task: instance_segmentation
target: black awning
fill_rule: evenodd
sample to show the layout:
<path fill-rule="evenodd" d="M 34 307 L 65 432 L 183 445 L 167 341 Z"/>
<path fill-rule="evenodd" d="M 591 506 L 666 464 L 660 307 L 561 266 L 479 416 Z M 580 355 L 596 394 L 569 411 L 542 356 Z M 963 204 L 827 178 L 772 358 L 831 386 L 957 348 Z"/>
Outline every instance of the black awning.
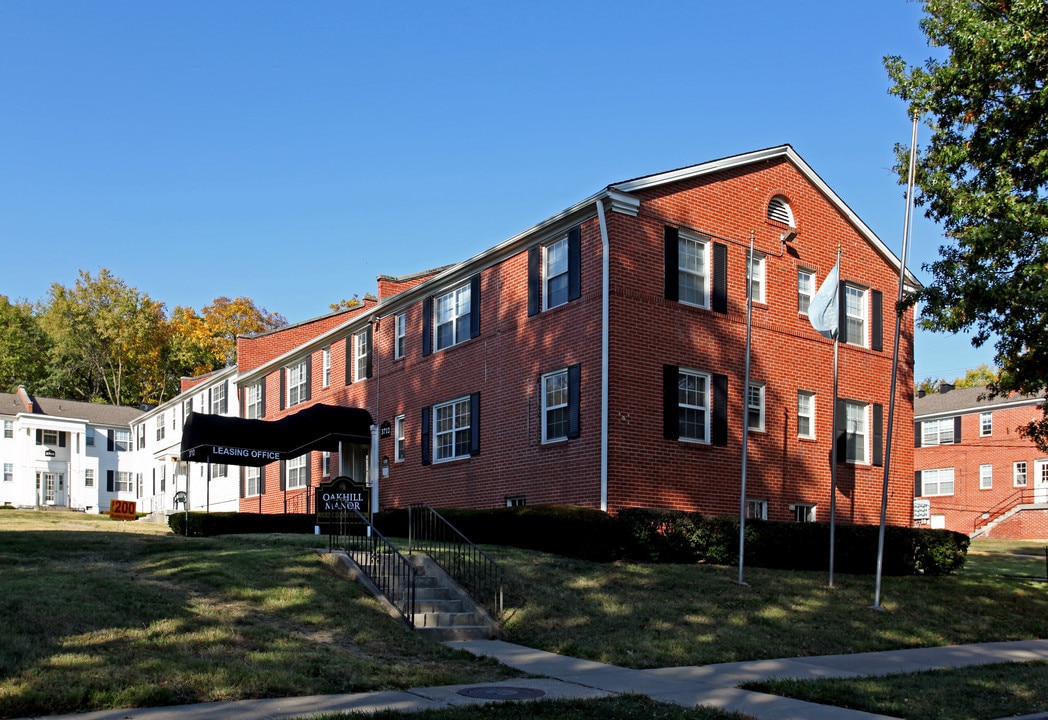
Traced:
<path fill-rule="evenodd" d="M 261 466 L 274 461 L 293 458 L 314 450 L 337 451 L 340 443 L 370 444 L 372 419 L 369 413 L 364 409 L 317 404 L 277 420 L 246 419 L 191 412 L 185 422 L 181 440 L 180 459 L 184 461 L 207 462 L 252 466 Z"/>

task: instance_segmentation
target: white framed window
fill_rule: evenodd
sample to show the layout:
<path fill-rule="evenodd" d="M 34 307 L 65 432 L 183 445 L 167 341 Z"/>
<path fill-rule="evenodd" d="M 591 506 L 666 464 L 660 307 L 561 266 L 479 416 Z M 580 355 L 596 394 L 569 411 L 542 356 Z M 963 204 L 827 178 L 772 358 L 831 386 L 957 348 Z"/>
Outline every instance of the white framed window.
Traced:
<path fill-rule="evenodd" d="M 404 460 L 405 448 L 405 416 L 402 414 L 396 416 L 394 420 L 394 433 L 395 441 L 394 462 L 401 462 Z"/>
<path fill-rule="evenodd" d="M 13 482 L 13 463 L 3 463 L 3 482 Z M 90 472 L 94 471 L 87 471 Z"/>
<path fill-rule="evenodd" d="M 165 418 L 163 413 L 162 413 L 156 417 L 156 440 L 159 441 L 163 440 L 165 437 L 166 429 Z"/>
<path fill-rule="evenodd" d="M 446 403 L 435 405 L 433 409 L 433 433 L 435 449 L 434 458 L 436 462 L 451 460 L 470 456 L 471 439 L 471 401 L 469 396 Z"/>
<path fill-rule="evenodd" d="M 119 492 L 131 492 L 133 489 L 133 478 L 131 473 L 126 471 L 116 471 L 116 490 Z"/>
<path fill-rule="evenodd" d="M 925 469 L 921 473 L 922 496 L 941 496 L 954 494 L 954 468 L 939 468 L 937 469 Z"/>
<path fill-rule="evenodd" d="M 869 462 L 868 452 L 869 448 L 868 435 L 868 406 L 863 403 L 848 401 L 843 401 L 845 430 L 845 459 L 847 463 L 865 464 Z"/>
<path fill-rule="evenodd" d="M 353 334 L 354 358 L 354 380 L 359 382 L 367 378 L 367 366 L 369 355 L 368 337 L 370 333 L 366 330 Z"/>
<path fill-rule="evenodd" d="M 1018 461 L 1013 464 L 1013 484 L 1017 487 L 1024 487 L 1027 485 L 1028 473 L 1027 461 Z"/>
<path fill-rule="evenodd" d="M 395 335 L 394 356 L 396 360 L 405 357 L 406 320 L 405 313 L 395 315 L 394 321 Z"/>
<path fill-rule="evenodd" d="M 922 421 L 922 447 L 928 447 L 954 443 L 954 437 L 955 421 L 953 417 L 934 420 Z"/>
<path fill-rule="evenodd" d="M 980 436 L 985 437 L 992 435 L 993 424 L 992 420 L 993 416 L 992 412 L 985 412 L 980 414 Z"/>
<path fill-rule="evenodd" d="M 57 446 L 59 443 L 59 435 L 57 430 L 45 429 L 41 431 L 41 443 L 37 443 L 52 446 Z"/>
<path fill-rule="evenodd" d="M 331 380 L 331 348 L 329 346 L 322 349 L 322 387 L 329 387 Z"/>
<path fill-rule="evenodd" d="M 678 372 L 679 439 L 706 443 L 710 442 L 710 374 L 684 370 Z"/>
<path fill-rule="evenodd" d="M 859 345 L 863 347 L 867 347 L 867 329 L 868 307 L 867 297 L 868 293 L 866 289 L 850 284 L 846 284 L 844 295 L 845 310 L 846 316 L 845 341 L 849 343 Z"/>
<path fill-rule="evenodd" d="M 224 382 L 211 388 L 211 414 L 222 414 L 228 412 L 227 393 L 227 384 Z"/>
<path fill-rule="evenodd" d="M 768 504 L 766 499 L 752 499 L 746 498 L 746 519 L 754 519 L 767 520 L 767 510 Z"/>
<path fill-rule="evenodd" d="M 245 389 L 245 417 L 249 419 L 257 419 L 263 417 L 263 390 L 262 381 L 249 385 Z"/>
<path fill-rule="evenodd" d="M 992 464 L 981 464 L 979 471 L 979 488 L 984 490 L 988 489 L 992 489 L 993 483 L 993 468 Z"/>
<path fill-rule="evenodd" d="M 13 420 L 3 420 L 3 438 L 13 438 Z"/>
<path fill-rule="evenodd" d="M 224 478 L 228 476 L 228 465 L 223 463 L 213 463 L 211 467 L 211 479 Z"/>
<path fill-rule="evenodd" d="M 706 239 L 681 232 L 678 237 L 678 277 L 680 302 L 704 308 L 709 307 L 709 244 Z"/>
<path fill-rule="evenodd" d="M 143 449 L 146 444 L 146 430 L 145 423 L 142 423 L 136 426 L 137 444 L 137 449 Z"/>
<path fill-rule="evenodd" d="M 437 350 L 444 349 L 469 339 L 471 335 L 471 283 L 467 283 L 436 298 L 434 305 L 434 326 L 436 330 L 435 345 Z"/>
<path fill-rule="evenodd" d="M 84 481 L 85 487 L 95 487 L 95 471 L 93 468 L 85 469 Z M 5 473 L 5 480 L 6 478 L 6 471 Z"/>
<path fill-rule="evenodd" d="M 286 461 L 286 485 L 287 489 L 306 487 L 308 480 L 308 470 L 307 466 L 309 455 L 308 453 Z"/>
<path fill-rule="evenodd" d="M 114 442 L 114 448 L 117 452 L 128 451 L 132 450 L 132 440 L 130 430 L 116 429 L 113 436 Z"/>
<path fill-rule="evenodd" d="M 569 298 L 569 257 L 567 236 L 564 237 L 543 247 L 543 269 L 542 274 L 544 286 L 543 299 L 544 309 L 549 309 L 567 303 Z"/>
<path fill-rule="evenodd" d="M 331 457 L 331 453 L 328 451 L 323 451 L 321 457 L 321 463 L 322 473 L 323 477 L 330 477 Z"/>
<path fill-rule="evenodd" d="M 523 507 L 526 505 L 526 501 L 525 496 L 508 496 L 506 499 L 506 507 Z"/>
<path fill-rule="evenodd" d="M 749 289 L 754 303 L 766 303 L 765 290 L 765 273 L 766 259 L 763 254 L 755 251 L 752 257 L 749 256 L 749 251 L 746 252 L 749 259 L 747 270 L 747 278 L 749 282 Z"/>
<path fill-rule="evenodd" d="M 183 402 L 183 419 L 188 418 L 193 409 L 193 403 L 192 398 L 189 398 Z"/>
<path fill-rule="evenodd" d="M 85 447 L 93 447 L 95 444 L 95 429 L 91 427 L 87 427 L 85 431 Z"/>
<path fill-rule="evenodd" d="M 542 442 L 547 442 L 563 440 L 567 438 L 569 421 L 568 382 L 568 369 L 564 369 L 542 375 Z"/>
<path fill-rule="evenodd" d="M 765 428 L 765 384 L 761 383 L 750 383 L 747 392 L 747 415 L 748 429 L 754 431 L 762 432 Z"/>
<path fill-rule="evenodd" d="M 797 277 L 798 311 L 801 314 L 807 315 L 811 300 L 816 290 L 815 271 L 804 268 L 799 268 Z"/>
<path fill-rule="evenodd" d="M 797 422 L 797 431 L 799 437 L 808 438 L 815 438 L 815 394 L 811 391 L 798 391 Z"/>
<path fill-rule="evenodd" d="M 245 497 L 261 495 L 261 468 L 248 466 L 244 468 L 245 490 Z"/>
<path fill-rule="evenodd" d="M 287 402 L 287 406 L 293 406 L 305 402 L 308 398 L 308 373 L 307 369 L 308 359 L 286 368 Z"/>
<path fill-rule="evenodd" d="M 793 506 L 794 520 L 797 522 L 817 522 L 817 505 L 808 503 L 797 503 Z"/>

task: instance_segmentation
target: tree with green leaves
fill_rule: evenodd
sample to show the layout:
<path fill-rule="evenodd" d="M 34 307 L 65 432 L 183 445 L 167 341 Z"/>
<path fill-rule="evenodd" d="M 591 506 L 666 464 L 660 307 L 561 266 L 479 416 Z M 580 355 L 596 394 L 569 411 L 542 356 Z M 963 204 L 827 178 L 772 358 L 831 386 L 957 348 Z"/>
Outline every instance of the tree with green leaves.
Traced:
<path fill-rule="evenodd" d="M 10 302 L 6 296 L 0 295 L 0 392 L 15 392 L 20 385 L 32 393 L 43 387 L 47 374 L 47 360 L 50 348 L 50 340 L 42 328 L 31 304 L 24 301 Z"/>
<path fill-rule="evenodd" d="M 906 102 L 912 115 L 923 119 L 932 131 L 928 146 L 915 148 L 917 162 L 915 203 L 943 228 L 946 238 L 938 259 L 926 267 L 934 278 L 912 301 L 922 303 L 921 323 L 929 329 L 948 332 L 971 331 L 977 347 L 994 338 L 999 374 L 990 386 L 992 393 L 1043 393 L 1048 386 L 1048 82 L 1048 4 L 1043 0 L 923 0 L 925 15 L 920 24 L 932 47 L 944 50 L 947 56 L 914 66 L 893 55 L 883 61 L 893 84 L 890 92 Z M 1048 453 L 1048 407 L 1044 416 L 1021 430 Z M 900 178 L 907 175 L 909 148 L 898 148 Z"/>

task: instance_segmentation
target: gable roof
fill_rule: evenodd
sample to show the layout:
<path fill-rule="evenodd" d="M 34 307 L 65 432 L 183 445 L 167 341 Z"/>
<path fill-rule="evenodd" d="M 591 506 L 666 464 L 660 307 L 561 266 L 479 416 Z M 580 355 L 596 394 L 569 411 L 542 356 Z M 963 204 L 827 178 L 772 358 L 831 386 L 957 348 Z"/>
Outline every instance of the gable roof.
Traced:
<path fill-rule="evenodd" d="M 7 393 L 0 393 L 0 414 L 9 415 L 28 414 L 74 420 L 83 420 L 90 424 L 125 427 L 135 418 L 144 413 L 140 408 L 108 405 L 103 404 L 26 395 L 30 401 L 31 407 L 27 407 L 25 400 L 17 394 Z"/>
<path fill-rule="evenodd" d="M 1025 405 L 1035 406 L 1044 403 L 1044 396 L 1011 394 L 990 398 L 988 388 L 984 386 L 966 388 L 955 388 L 945 392 L 931 393 L 921 397 L 916 397 L 914 403 L 914 418 L 916 422 L 936 416 L 965 414 Z"/>

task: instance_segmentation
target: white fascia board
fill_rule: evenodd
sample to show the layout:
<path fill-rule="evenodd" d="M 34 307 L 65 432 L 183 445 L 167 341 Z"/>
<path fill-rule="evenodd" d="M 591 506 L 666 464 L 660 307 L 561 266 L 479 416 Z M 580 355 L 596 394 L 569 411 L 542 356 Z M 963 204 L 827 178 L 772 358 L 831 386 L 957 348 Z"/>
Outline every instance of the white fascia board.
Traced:
<path fill-rule="evenodd" d="M 795 151 L 789 144 L 742 154 L 640 178 L 611 186 L 609 189 L 630 193 L 673 182 L 677 182 L 774 159 L 786 158 L 823 194 L 888 262 L 898 271 L 900 267 L 900 260 Z M 908 269 L 906 275 L 908 285 L 914 288 L 924 287 Z"/>
<path fill-rule="evenodd" d="M 231 378 L 236 385 L 237 366 L 233 365 L 213 372 L 211 377 L 187 390 L 179 393 L 172 398 L 149 411 L 138 416 L 130 421 L 129 425 L 133 427 L 171 408 L 178 408 L 188 396 L 214 386 Z"/>
<path fill-rule="evenodd" d="M 914 415 L 914 422 L 949 418 L 962 415 L 979 414 L 1023 407 L 1036 407 L 1041 405 L 1045 402 L 1045 398 L 1031 398 L 1027 397 L 997 404 L 975 405 L 944 411 Z"/>

